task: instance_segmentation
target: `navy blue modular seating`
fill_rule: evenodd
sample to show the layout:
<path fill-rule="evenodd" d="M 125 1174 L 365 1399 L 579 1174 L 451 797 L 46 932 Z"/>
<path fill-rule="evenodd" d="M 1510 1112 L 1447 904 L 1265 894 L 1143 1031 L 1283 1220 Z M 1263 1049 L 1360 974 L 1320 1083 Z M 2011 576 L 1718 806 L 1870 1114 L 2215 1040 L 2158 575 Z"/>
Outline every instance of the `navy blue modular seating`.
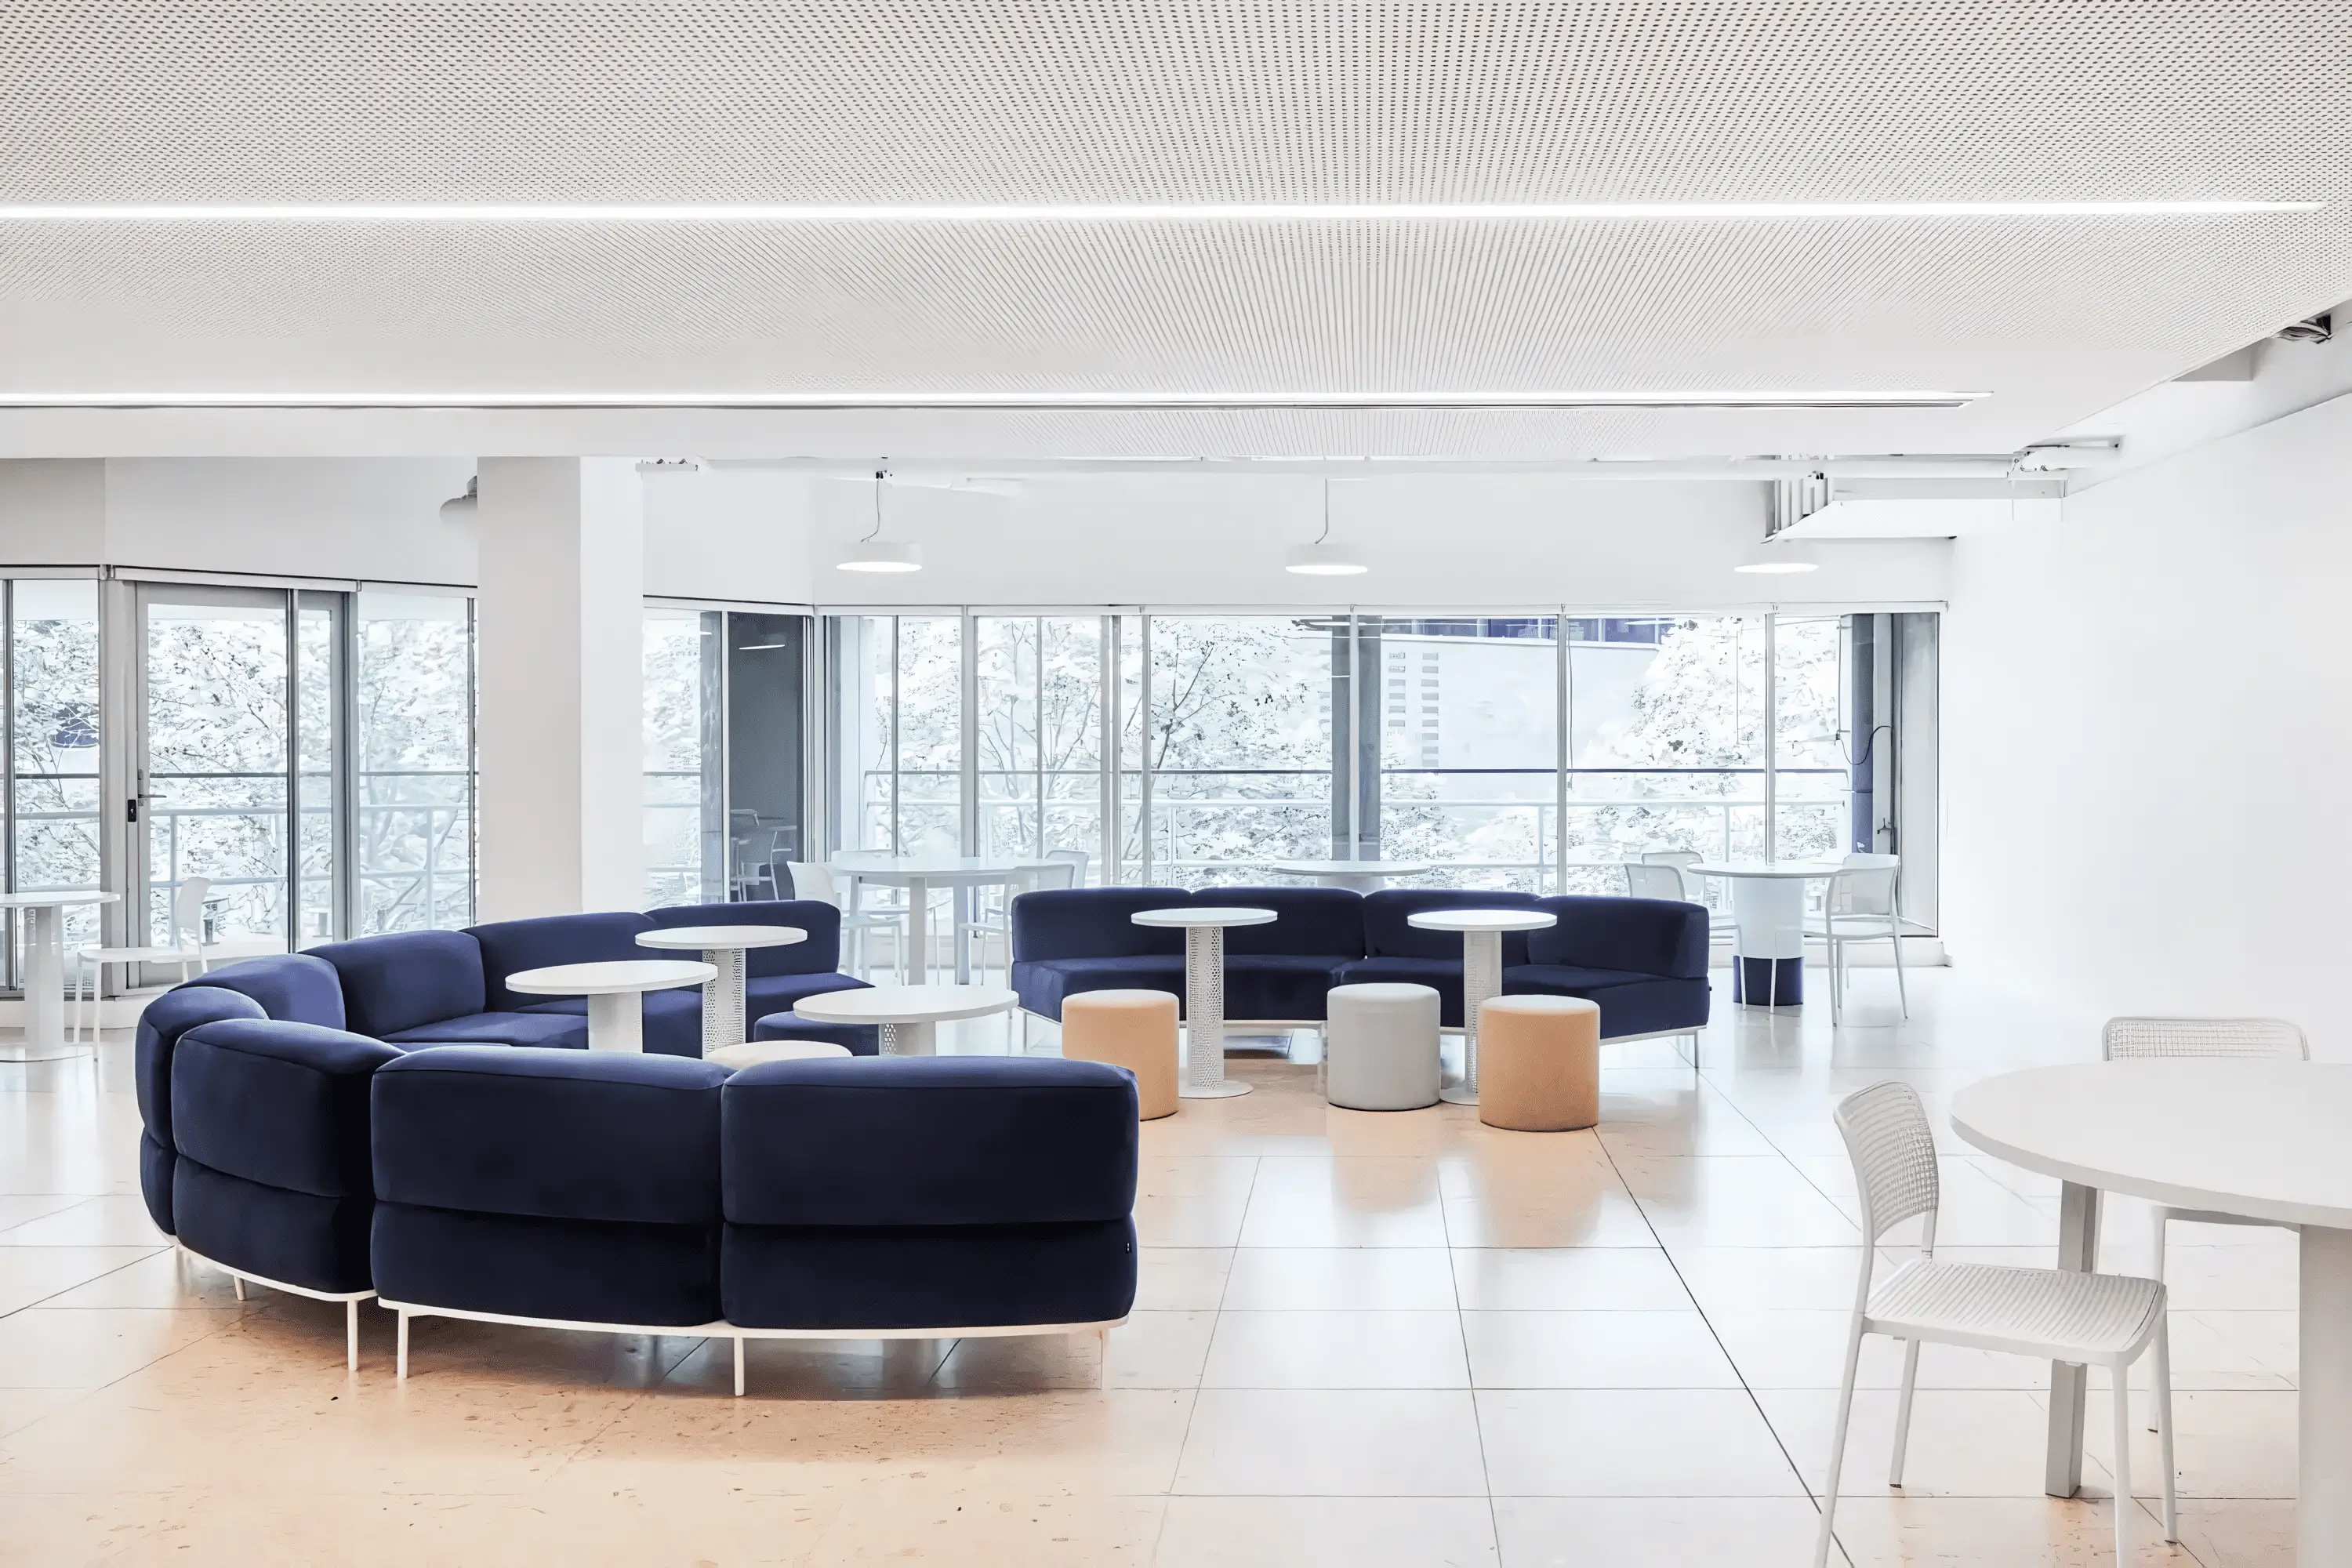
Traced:
<path fill-rule="evenodd" d="M 1379 982 L 1427 984 L 1440 994 L 1442 1027 L 1463 1027 L 1462 939 L 1458 933 L 1413 927 L 1410 915 L 1446 908 L 1528 908 L 1554 915 L 1552 928 L 1502 934 L 1504 993 L 1561 994 L 1593 1000 L 1601 1008 L 1603 1038 L 1696 1033 L 1709 1018 L 1707 920 L 1702 906 L 1669 900 L 1402 888 L 1361 894 L 1336 888 L 1243 888 L 1199 889 L 1109 888 L 1030 892 L 1013 900 L 1012 984 L 1026 1011 L 1058 1021 L 1066 996 L 1095 989 L 1148 988 L 1183 994 L 1181 932 L 1133 925 L 1138 910 L 1186 905 L 1256 907 L 1276 910 L 1276 922 L 1226 930 L 1225 1011 L 1228 1020 L 1277 1024 L 1321 1024 L 1331 985 Z"/>

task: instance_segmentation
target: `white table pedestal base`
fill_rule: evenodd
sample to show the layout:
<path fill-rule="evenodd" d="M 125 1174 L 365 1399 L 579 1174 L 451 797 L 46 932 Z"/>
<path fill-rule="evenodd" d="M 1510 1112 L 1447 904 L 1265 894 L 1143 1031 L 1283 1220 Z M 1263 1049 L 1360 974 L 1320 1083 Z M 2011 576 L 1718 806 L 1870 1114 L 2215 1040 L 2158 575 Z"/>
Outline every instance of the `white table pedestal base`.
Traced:
<path fill-rule="evenodd" d="M 1793 879 L 1732 878 L 1732 909 L 1738 927 L 1735 944 L 1735 1004 L 1772 1007 L 1798 1005 L 1801 1000 L 1805 882 Z"/>
<path fill-rule="evenodd" d="M 68 1044 L 65 1038 L 62 937 L 62 910 L 57 906 L 26 907 L 26 931 L 25 946 L 26 970 L 24 981 L 25 1039 L 20 1045 L 0 1047 L 0 1062 L 26 1063 L 78 1058 L 94 1051 L 95 1041 L 89 1047 Z"/>
<path fill-rule="evenodd" d="M 634 991 L 588 995 L 589 1050 L 643 1053 L 643 1013 L 641 994 Z"/>
<path fill-rule="evenodd" d="M 2296 1511 L 2296 1563 L 2304 1564 L 2352 1563 L 2352 1231 L 2305 1225 L 2300 1230 L 2298 1405 L 2299 1481 Z"/>
<path fill-rule="evenodd" d="M 1478 1041 L 1479 1010 L 1484 1002 L 1501 993 L 1501 932 L 1497 931 L 1470 931 L 1464 933 L 1463 990 L 1464 994 L 1464 1074 L 1460 1082 L 1440 1089 L 1441 1099 L 1448 1103 L 1478 1104 Z"/>
<path fill-rule="evenodd" d="M 1217 926 L 1185 927 L 1186 952 L 1185 1060 L 1179 1098 L 1202 1099 L 1228 1098 L 1250 1093 L 1253 1085 L 1224 1077 L 1223 970 L 1223 928 Z"/>
<path fill-rule="evenodd" d="M 704 950 L 702 959 L 715 967 L 719 973 L 702 987 L 702 1053 L 707 1057 L 714 1049 L 743 1043 L 749 1038 L 746 1019 L 746 952 L 740 948 Z"/>
<path fill-rule="evenodd" d="M 936 1024 L 929 1021 L 881 1023 L 879 1054 L 886 1056 L 936 1056 Z"/>

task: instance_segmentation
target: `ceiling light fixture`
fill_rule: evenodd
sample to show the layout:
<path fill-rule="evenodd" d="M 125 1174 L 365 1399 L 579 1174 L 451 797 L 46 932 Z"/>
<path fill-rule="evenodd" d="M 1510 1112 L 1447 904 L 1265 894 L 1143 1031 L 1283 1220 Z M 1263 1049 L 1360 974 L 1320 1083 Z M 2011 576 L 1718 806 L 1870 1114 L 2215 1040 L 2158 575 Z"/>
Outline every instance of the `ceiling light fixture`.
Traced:
<path fill-rule="evenodd" d="M 1327 477 L 1322 481 L 1322 529 L 1314 542 L 1291 548 L 1286 557 L 1286 571 L 1291 574 L 1316 576 L 1352 576 L 1365 574 L 1370 568 L 1354 552 L 1330 542 L 1330 482 Z"/>
<path fill-rule="evenodd" d="M 0 224 L 312 223 L 497 225 L 1151 224 L 1202 222 L 1425 221 L 1448 222 L 1716 222 L 2078 217 L 2154 218 L 2311 213 L 2324 208 L 2319 201 L 2228 197 L 2103 200 L 1580 201 L 1532 202 L 892 204 L 724 203 L 42 203 L 0 204 Z"/>
<path fill-rule="evenodd" d="M 1850 390 L 1701 388 L 1570 389 L 1422 390 L 1361 393 L 1281 390 L 1112 392 L 1092 391 L 625 392 L 359 391 L 0 391 L 0 409 L 181 409 L 501 410 L 562 411 L 671 409 L 769 411 L 944 410 L 1078 411 L 1296 410 L 1333 411 L 1628 408 L 1801 409 L 1938 409 L 1961 407 L 1990 395 L 1987 392 L 1923 389 Z"/>
<path fill-rule="evenodd" d="M 887 475 L 884 468 L 874 473 L 874 500 L 873 525 L 867 533 L 855 542 L 835 565 L 841 571 L 883 574 L 912 573 L 921 569 L 920 550 L 911 542 L 884 541 L 879 536 L 883 528 L 882 492 Z"/>

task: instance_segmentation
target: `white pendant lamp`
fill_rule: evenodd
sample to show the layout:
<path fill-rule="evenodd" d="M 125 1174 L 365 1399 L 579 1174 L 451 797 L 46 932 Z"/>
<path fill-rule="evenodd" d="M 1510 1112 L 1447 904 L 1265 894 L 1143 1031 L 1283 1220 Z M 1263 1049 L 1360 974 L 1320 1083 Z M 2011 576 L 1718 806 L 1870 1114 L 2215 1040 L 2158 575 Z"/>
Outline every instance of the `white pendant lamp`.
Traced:
<path fill-rule="evenodd" d="M 887 470 L 877 470 L 874 477 L 874 521 L 870 531 L 854 543 L 836 563 L 837 570 L 877 574 L 910 573 L 921 570 L 919 547 L 911 542 L 882 540 L 882 491 Z"/>
<path fill-rule="evenodd" d="M 1356 552 L 1330 541 L 1330 487 L 1328 479 L 1324 479 L 1322 492 L 1323 514 L 1322 529 L 1315 542 L 1294 547 L 1288 553 L 1285 569 L 1290 574 L 1315 576 L 1348 576 L 1364 574 L 1370 568 Z"/>
<path fill-rule="evenodd" d="M 1817 570 L 1820 563 L 1814 553 L 1802 542 L 1772 535 L 1749 549 L 1733 570 L 1740 573 L 1755 574 L 1780 574 L 1806 573 Z"/>

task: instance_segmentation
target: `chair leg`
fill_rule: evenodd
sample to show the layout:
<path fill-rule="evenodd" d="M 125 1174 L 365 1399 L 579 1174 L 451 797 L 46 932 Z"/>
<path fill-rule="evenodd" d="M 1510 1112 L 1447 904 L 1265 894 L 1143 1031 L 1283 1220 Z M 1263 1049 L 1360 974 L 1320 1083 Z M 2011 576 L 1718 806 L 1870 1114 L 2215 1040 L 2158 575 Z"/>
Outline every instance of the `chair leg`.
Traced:
<path fill-rule="evenodd" d="M 1853 1317 L 1823 1493 L 1821 1500 L 1822 1513 L 1813 1561 L 1815 1568 L 1826 1568 L 1832 1538 L 1834 1510 L 1839 1488 L 1843 1459 L 1847 1441 L 1863 1334 L 1863 1320 L 1858 1312 Z"/>
<path fill-rule="evenodd" d="M 2165 1206 L 2151 1204 L 2150 1207 L 2151 1226 L 2151 1256 L 2150 1277 L 2161 1283 L 2165 1280 L 2168 1215 Z M 2147 1429 L 2153 1432 L 2165 1432 L 2168 1424 L 2168 1411 L 2160 1404 L 2150 1410 Z"/>
<path fill-rule="evenodd" d="M 1899 928 L 1890 940 L 1894 952 L 1894 960 L 1898 984 L 1898 994 L 1902 1017 L 1907 1020 L 1907 988 L 1905 977 Z"/>
<path fill-rule="evenodd" d="M 2117 1564 L 2122 1568 L 2132 1561 L 2133 1517 L 2136 1508 L 2130 1474 L 2129 1445 L 2133 1435 L 2128 1410 L 2128 1366 L 2116 1364 L 2112 1370 L 2114 1389 L 2112 1430 L 2115 1451 L 2112 1468 L 2115 1484 L 2115 1522 Z"/>
<path fill-rule="evenodd" d="M 1843 990 L 1841 967 L 1842 953 L 1840 944 L 1833 937 L 1827 941 L 1827 966 L 1829 973 L 1832 1023 L 1842 1022 Z"/>
<path fill-rule="evenodd" d="M 2154 1344 L 2154 1401 L 2161 1426 L 2160 1459 L 2162 1466 L 2162 1496 L 2164 1539 L 2168 1542 L 2179 1542 L 2176 1500 L 2176 1472 L 2168 1340 L 2168 1321 L 2160 1322 Z"/>
<path fill-rule="evenodd" d="M 1919 1356 L 1921 1346 L 1917 1340 L 1906 1342 L 1898 1407 L 1896 1414 L 1888 1485 L 1896 1488 L 1902 1487 Z"/>

